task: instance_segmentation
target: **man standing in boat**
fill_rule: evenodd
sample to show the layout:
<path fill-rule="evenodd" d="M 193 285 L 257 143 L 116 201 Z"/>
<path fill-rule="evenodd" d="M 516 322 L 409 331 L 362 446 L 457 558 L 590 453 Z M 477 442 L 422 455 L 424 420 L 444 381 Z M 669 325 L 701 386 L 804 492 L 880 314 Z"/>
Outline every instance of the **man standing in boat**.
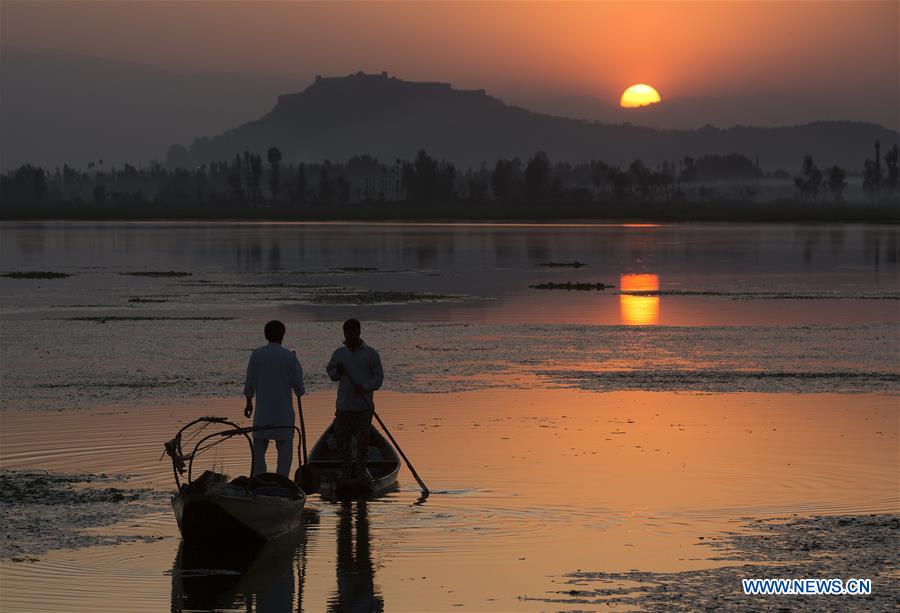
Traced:
<path fill-rule="evenodd" d="M 361 323 L 355 319 L 349 319 L 343 324 L 344 344 L 334 352 L 326 368 L 331 381 L 339 381 L 336 402 L 335 432 L 340 453 L 342 477 L 371 478 L 366 467 L 371 423 L 374 407 L 373 392 L 381 387 L 384 375 L 379 353 L 361 340 Z M 351 443 L 352 437 L 356 437 L 356 461 L 354 465 Z"/>
<path fill-rule="evenodd" d="M 254 455 L 253 476 L 267 472 L 265 456 L 270 439 L 275 441 L 277 452 L 277 473 L 288 478 L 292 461 L 292 444 L 295 419 L 292 398 L 292 390 L 296 395 L 298 408 L 301 407 L 301 396 L 305 393 L 302 368 L 296 354 L 281 345 L 286 332 L 285 324 L 274 319 L 265 325 L 264 332 L 267 344 L 254 350 L 248 363 L 244 391 L 246 399 L 245 417 L 253 416 L 253 427 L 279 426 L 279 428 L 253 431 L 253 447 Z M 257 400 L 255 414 L 252 400 L 255 394 Z"/>

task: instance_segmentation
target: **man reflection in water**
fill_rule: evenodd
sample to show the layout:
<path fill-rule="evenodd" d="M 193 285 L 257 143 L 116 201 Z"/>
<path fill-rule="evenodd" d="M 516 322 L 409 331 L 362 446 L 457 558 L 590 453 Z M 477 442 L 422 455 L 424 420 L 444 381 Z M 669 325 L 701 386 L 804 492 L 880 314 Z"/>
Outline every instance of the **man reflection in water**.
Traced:
<path fill-rule="evenodd" d="M 382 386 L 384 374 L 379 354 L 361 339 L 361 323 L 355 319 L 349 319 L 342 325 L 345 338 L 343 345 L 335 351 L 326 367 L 326 371 L 332 381 L 339 381 L 336 402 L 335 432 L 341 459 L 341 473 L 343 478 L 357 477 L 371 479 L 366 465 L 368 452 L 371 420 L 374 409 L 373 392 Z M 354 465 L 350 439 L 356 436 L 356 460 Z"/>
<path fill-rule="evenodd" d="M 253 451 L 254 455 L 253 476 L 267 472 L 265 455 L 268 447 L 269 440 L 275 440 L 277 451 L 277 473 L 288 478 L 292 461 L 292 443 L 295 420 L 291 394 L 292 390 L 296 395 L 298 407 L 301 407 L 301 396 L 305 393 L 302 368 L 294 352 L 282 347 L 281 343 L 286 333 L 285 324 L 274 319 L 265 325 L 264 332 L 268 344 L 253 351 L 248 363 L 244 391 L 246 399 L 245 416 L 249 418 L 254 412 L 252 399 L 256 394 L 257 404 L 252 426 L 288 426 L 269 430 L 257 430 L 253 432 Z"/>
<path fill-rule="evenodd" d="M 362 501 L 355 502 L 344 501 L 340 510 L 337 531 L 337 558 L 336 562 L 337 582 L 337 593 L 330 599 L 328 611 L 333 612 L 384 612 L 384 598 L 375 592 L 374 569 L 370 552 L 369 525 L 366 502 Z M 353 534 L 353 504 L 357 505 L 355 514 L 356 524 L 355 549 Z"/>

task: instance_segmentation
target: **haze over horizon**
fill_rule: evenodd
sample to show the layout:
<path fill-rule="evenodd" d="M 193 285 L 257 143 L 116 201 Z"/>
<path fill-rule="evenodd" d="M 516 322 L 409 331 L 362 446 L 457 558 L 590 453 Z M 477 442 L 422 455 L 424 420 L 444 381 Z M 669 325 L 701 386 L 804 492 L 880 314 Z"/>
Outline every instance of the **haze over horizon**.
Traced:
<path fill-rule="evenodd" d="M 549 114 L 615 123 L 628 122 L 662 128 L 730 127 L 734 125 L 783 126 L 822 120 L 864 121 L 900 130 L 900 4 L 891 2 L 849 3 L 530 3 L 526 4 L 378 3 L 214 3 L 200 2 L 66 3 L 3 1 L 0 29 L 4 46 L 2 70 L 3 168 L 26 160 L 41 163 L 28 148 L 42 151 L 75 128 L 62 122 L 77 117 L 86 133 L 71 133 L 72 147 L 60 145 L 70 158 L 146 161 L 163 156 L 168 145 L 214 134 L 259 117 L 275 105 L 277 95 L 302 91 L 319 74 L 330 76 L 386 71 L 405 80 L 447 82 L 460 89 L 482 89 L 508 103 Z M 628 112 L 616 106 L 623 89 L 638 81 L 654 85 L 663 99 L 654 108 Z M 57 67 L 16 70 L 9 47 L 68 66 L 69 81 L 58 88 Z M 126 72 L 112 86 L 103 70 Z M 111 119 L 118 135 L 102 134 Z M 28 134 L 28 143 L 16 137 L 17 130 Z"/>

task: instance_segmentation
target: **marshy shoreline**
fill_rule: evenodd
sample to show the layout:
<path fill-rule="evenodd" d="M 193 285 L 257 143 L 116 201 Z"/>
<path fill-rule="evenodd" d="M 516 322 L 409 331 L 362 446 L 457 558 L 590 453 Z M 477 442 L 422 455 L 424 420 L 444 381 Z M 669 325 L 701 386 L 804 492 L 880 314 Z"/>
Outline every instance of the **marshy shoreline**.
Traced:
<path fill-rule="evenodd" d="M 735 531 L 699 537 L 698 546 L 712 548 L 716 553 L 708 561 L 722 565 L 706 569 L 666 573 L 637 571 L 610 573 L 581 570 L 564 575 L 563 588 L 553 595 L 529 599 L 561 606 L 600 605 L 655 611 L 729 610 L 749 613 L 763 609 L 802 611 L 890 610 L 900 599 L 900 582 L 896 570 L 900 561 L 900 514 L 839 515 L 829 516 L 817 515 L 805 517 L 794 514 L 788 518 L 754 519 Z M 741 579 L 758 579 L 871 579 L 872 593 L 867 595 L 744 595 Z"/>

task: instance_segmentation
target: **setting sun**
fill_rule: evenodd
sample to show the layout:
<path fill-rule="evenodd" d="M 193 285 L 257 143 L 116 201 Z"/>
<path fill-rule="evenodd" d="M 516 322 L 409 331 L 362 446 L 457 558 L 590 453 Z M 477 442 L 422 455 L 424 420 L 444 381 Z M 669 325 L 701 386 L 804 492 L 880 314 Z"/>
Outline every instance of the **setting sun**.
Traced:
<path fill-rule="evenodd" d="M 649 85 L 643 84 L 635 84 L 626 89 L 622 95 L 620 101 L 621 108 L 633 108 L 645 106 L 660 102 L 661 98 L 656 89 Z"/>

